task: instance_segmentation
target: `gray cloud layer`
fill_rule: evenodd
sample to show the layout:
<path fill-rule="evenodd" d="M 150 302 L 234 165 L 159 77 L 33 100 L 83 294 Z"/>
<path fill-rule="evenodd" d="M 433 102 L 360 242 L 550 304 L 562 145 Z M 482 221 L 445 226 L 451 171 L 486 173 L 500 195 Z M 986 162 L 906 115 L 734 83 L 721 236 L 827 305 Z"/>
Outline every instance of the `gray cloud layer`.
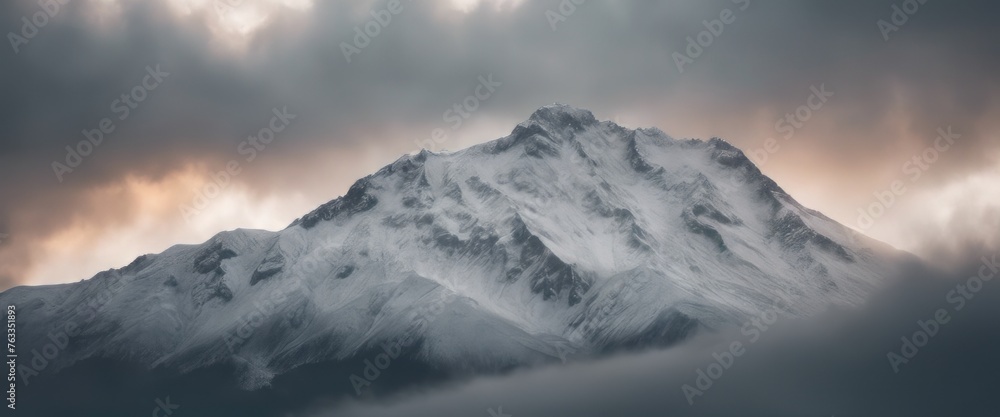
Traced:
<path fill-rule="evenodd" d="M 244 45 L 233 46 L 211 30 L 220 18 L 210 8 L 180 17 L 166 0 L 117 2 L 75 1 L 66 6 L 17 53 L 7 47 L 0 68 L 5 80 L 0 85 L 0 232 L 12 235 L 0 248 L 0 289 L 22 281 L 24 272 L 47 256 L 41 244 L 73 226 L 99 228 L 126 224 L 140 210 L 133 199 L 112 195 L 94 203 L 93 190 L 118 184 L 127 176 L 157 181 L 198 163 L 207 174 L 235 156 L 237 144 L 266 125 L 272 108 L 286 106 L 298 117 L 278 146 L 237 180 L 262 196 L 301 188 L 319 203 L 343 191 L 313 176 L 322 154 L 357 152 L 358 147 L 377 147 L 390 160 L 443 124 L 442 112 L 472 92 L 480 75 L 493 74 L 505 84 L 480 112 L 482 117 L 512 125 L 540 105 L 558 101 L 588 108 L 608 118 L 625 113 L 679 135 L 720 135 L 747 149 L 759 147 L 766 136 L 776 136 L 770 122 L 805 103 L 810 86 L 824 84 L 837 93 L 815 128 L 773 161 L 773 175 L 816 184 L 848 199 L 867 195 L 875 185 L 858 186 L 907 155 L 931 144 L 937 127 L 954 126 L 963 133 L 963 143 L 935 166 L 935 175 L 925 186 L 952 180 L 996 163 L 1000 145 L 994 135 L 1000 54 L 994 41 L 1000 30 L 993 20 L 1000 7 L 991 1 L 929 1 L 885 42 L 875 21 L 890 18 L 892 1 L 801 2 L 752 0 L 744 11 L 741 1 L 586 2 L 552 30 L 545 11 L 557 10 L 559 1 L 524 2 L 517 7 L 483 6 L 465 15 L 437 2 L 403 2 L 403 11 L 348 64 L 339 45 L 354 38 L 354 27 L 370 20 L 369 9 L 384 7 L 384 2 L 319 2 L 306 11 L 278 8 Z M 140 84 L 148 66 L 159 66 L 171 75 L 136 108 L 83 164 L 59 183 L 50 163 L 66 158 L 64 148 L 82 141 L 81 130 L 97 128 L 101 118 L 119 116 L 110 108 L 117 97 Z M 733 9 L 737 19 L 681 74 L 670 57 L 725 9 Z M 19 33 L 23 18 L 40 10 L 36 2 L 25 0 L 0 4 L 0 28 Z M 996 210 L 970 213 L 970 224 L 997 216 Z M 363 167 L 354 167 L 340 183 L 364 175 Z M 959 225 L 981 242 L 983 230 Z"/>

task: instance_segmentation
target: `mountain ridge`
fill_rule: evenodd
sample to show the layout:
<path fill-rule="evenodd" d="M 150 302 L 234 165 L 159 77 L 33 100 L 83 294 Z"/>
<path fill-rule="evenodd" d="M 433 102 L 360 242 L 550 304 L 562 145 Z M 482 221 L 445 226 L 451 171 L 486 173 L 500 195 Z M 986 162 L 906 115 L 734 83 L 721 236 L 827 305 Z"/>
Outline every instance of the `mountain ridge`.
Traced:
<path fill-rule="evenodd" d="M 242 389 L 259 390 L 301 367 L 324 363 L 359 364 L 368 352 L 403 339 L 414 339 L 401 354 L 414 364 L 458 375 L 485 373 L 565 359 L 567 350 L 581 355 L 671 345 L 699 331 L 735 325 L 777 306 L 784 315 L 805 316 L 824 310 L 828 304 L 856 304 L 893 273 L 906 254 L 867 238 L 800 204 L 763 173 L 740 150 L 724 140 L 673 139 L 656 128 L 631 130 L 596 118 L 588 111 L 557 104 L 540 108 L 505 137 L 450 153 L 421 152 L 404 156 L 354 183 L 344 195 L 321 205 L 277 232 L 241 229 L 220 233 L 201 245 L 176 245 L 159 254 L 141 256 L 124 268 L 108 270 L 80 283 L 8 290 L 0 294 L 0 301 L 17 305 L 27 327 L 41 330 L 21 336 L 28 346 L 44 346 L 53 323 L 82 322 L 80 334 L 50 362 L 56 371 L 86 360 L 108 359 L 188 373 L 220 365 L 235 366 Z M 99 308 L 83 308 L 114 282 L 123 282 Z M 421 313 L 431 307 L 441 308 L 436 315 Z"/>

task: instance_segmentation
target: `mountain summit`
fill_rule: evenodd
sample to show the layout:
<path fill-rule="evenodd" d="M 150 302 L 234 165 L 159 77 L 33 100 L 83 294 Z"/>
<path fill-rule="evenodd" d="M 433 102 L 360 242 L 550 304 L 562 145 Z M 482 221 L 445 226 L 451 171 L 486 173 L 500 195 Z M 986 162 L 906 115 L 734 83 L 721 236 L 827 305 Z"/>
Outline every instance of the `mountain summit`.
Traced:
<path fill-rule="evenodd" d="M 42 348 L 65 323 L 76 323 L 68 343 L 41 373 L 71 367 L 86 360 L 109 360 L 184 374 L 219 366 L 232 367 L 243 390 L 265 388 L 282 376 L 320 364 L 336 364 L 346 375 L 333 388 L 349 391 L 379 383 L 361 375 L 371 354 L 386 351 L 413 367 L 448 375 L 496 371 L 584 354 L 675 343 L 694 332 L 736 325 L 771 309 L 792 316 L 810 315 L 832 304 L 857 304 L 889 275 L 903 255 L 799 204 L 726 140 L 675 140 L 657 129 L 630 129 L 596 119 L 589 111 L 552 104 L 538 110 L 505 137 L 446 155 L 425 151 L 404 157 L 355 183 L 345 195 L 315 209 L 279 232 L 240 230 L 221 233 L 201 245 L 180 245 L 76 284 L 15 288 L 0 294 L 3 304 L 16 304 L 23 349 Z"/>

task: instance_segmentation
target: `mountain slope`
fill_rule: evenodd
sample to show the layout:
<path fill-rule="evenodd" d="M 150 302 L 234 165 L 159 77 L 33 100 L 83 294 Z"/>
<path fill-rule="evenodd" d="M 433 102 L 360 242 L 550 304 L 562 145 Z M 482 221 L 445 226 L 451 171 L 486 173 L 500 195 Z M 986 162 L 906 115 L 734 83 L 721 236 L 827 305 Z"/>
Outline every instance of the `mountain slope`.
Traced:
<path fill-rule="evenodd" d="M 452 153 L 407 155 L 353 185 L 346 195 L 315 209 L 279 232 L 244 230 L 220 233 L 204 244 L 175 246 L 160 254 L 143 256 L 125 268 L 104 272 L 87 281 L 57 286 L 15 288 L 0 294 L 2 303 L 18 305 L 23 347 L 40 347 L 49 342 L 48 332 L 70 322 L 80 329 L 47 369 L 60 369 L 89 358 L 111 359 L 186 373 L 222 363 L 236 367 L 242 388 L 256 389 L 303 365 L 330 362 L 354 363 L 360 375 L 365 356 L 397 345 L 408 359 L 451 373 L 475 373 L 545 362 L 567 355 L 673 343 L 695 331 L 737 324 L 772 308 L 789 315 L 808 315 L 833 304 L 857 304 L 889 275 L 906 255 L 861 235 L 801 205 L 763 174 L 736 148 L 722 140 L 674 140 L 656 129 L 632 130 L 596 120 L 590 112 L 556 104 L 539 109 L 507 137 Z"/>

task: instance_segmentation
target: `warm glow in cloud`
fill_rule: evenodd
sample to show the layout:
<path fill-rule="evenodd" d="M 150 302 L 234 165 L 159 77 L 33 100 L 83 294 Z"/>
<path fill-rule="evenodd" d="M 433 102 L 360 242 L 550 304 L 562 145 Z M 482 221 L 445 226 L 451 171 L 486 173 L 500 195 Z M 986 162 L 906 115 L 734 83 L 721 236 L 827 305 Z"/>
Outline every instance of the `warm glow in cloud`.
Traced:
<path fill-rule="evenodd" d="M 168 176 L 156 182 L 130 177 L 117 184 L 93 190 L 88 196 L 87 202 L 79 208 L 80 216 L 68 227 L 36 243 L 33 250 L 45 257 L 45 261 L 26 272 L 26 283 L 35 285 L 67 282 L 88 277 L 111 266 L 119 267 L 127 264 L 138 255 L 159 252 L 176 243 L 198 243 L 223 230 L 239 228 L 281 229 L 308 205 L 301 194 L 291 193 L 258 198 L 243 185 L 235 184 L 227 188 L 190 222 L 185 222 L 179 214 L 179 204 L 192 200 L 192 191 L 204 185 L 207 179 L 201 171 L 191 168 Z"/>
<path fill-rule="evenodd" d="M 206 12 L 208 16 L 217 18 L 215 28 L 225 33 L 241 35 L 245 36 L 251 34 L 263 25 L 272 14 L 285 10 L 306 11 L 313 7 L 313 0 L 168 0 L 168 2 L 181 17 Z"/>

